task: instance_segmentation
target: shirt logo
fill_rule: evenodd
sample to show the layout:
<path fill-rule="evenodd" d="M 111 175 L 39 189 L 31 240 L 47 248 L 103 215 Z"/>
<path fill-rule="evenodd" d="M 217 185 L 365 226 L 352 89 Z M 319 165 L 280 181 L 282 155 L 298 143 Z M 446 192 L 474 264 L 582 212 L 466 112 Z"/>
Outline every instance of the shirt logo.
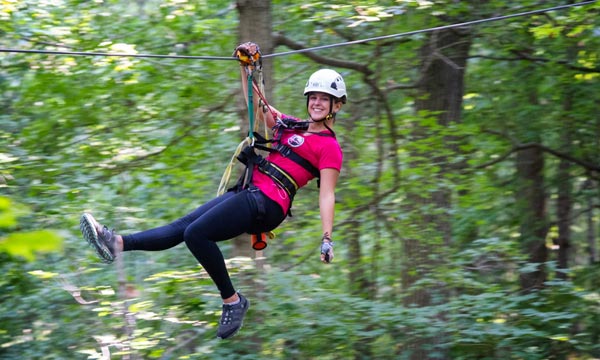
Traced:
<path fill-rule="evenodd" d="M 300 146 L 304 143 L 305 139 L 301 136 L 296 134 L 296 135 L 291 136 L 287 141 L 290 146 L 296 148 Z"/>

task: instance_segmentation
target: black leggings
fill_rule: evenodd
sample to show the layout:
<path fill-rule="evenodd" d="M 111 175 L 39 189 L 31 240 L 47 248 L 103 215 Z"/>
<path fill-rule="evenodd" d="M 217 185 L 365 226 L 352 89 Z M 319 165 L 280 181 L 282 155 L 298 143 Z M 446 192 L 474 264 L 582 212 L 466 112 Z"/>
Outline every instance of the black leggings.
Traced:
<path fill-rule="evenodd" d="M 129 235 L 123 236 L 124 251 L 138 250 L 153 251 L 159 251 L 171 248 L 184 241 L 191 252 L 207 272 L 219 290 L 223 299 L 233 296 L 235 291 L 228 273 L 223 256 L 216 242 L 230 239 L 245 233 L 255 234 L 272 230 L 278 226 L 285 218 L 280 206 L 257 189 L 251 191 L 246 189 L 239 192 L 230 191 L 206 203 L 187 215 L 167 225 Z"/>

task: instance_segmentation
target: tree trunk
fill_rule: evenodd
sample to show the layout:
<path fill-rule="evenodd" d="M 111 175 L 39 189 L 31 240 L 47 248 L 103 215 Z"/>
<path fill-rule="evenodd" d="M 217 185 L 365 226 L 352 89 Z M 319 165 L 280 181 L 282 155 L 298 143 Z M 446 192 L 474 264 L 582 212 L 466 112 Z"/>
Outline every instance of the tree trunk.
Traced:
<path fill-rule="evenodd" d="M 589 265 L 592 265 L 600 261 L 598 255 L 598 251 L 595 226 L 596 226 L 594 219 L 594 196 L 587 196 L 587 208 L 589 209 L 586 220 L 587 224 L 587 248 L 589 261 Z M 586 192 L 588 191 L 592 193 L 594 192 L 594 181 L 589 179 L 584 182 L 583 188 Z"/>
<path fill-rule="evenodd" d="M 545 241 L 547 231 L 545 201 L 544 180 L 543 172 L 544 166 L 544 155 L 542 150 L 537 147 L 533 147 L 517 152 L 517 173 L 520 183 L 520 187 L 517 193 L 520 210 L 519 217 L 521 221 L 520 229 L 523 249 L 528 256 L 529 263 L 537 265 L 533 271 L 522 273 L 520 279 L 522 288 L 526 291 L 542 287 L 546 279 L 546 272 L 543 265 L 547 260 L 547 249 Z"/>
<path fill-rule="evenodd" d="M 359 223 L 353 221 L 344 237 L 347 243 L 348 253 L 348 262 L 350 289 L 350 294 L 357 296 L 369 297 L 368 293 L 370 289 L 368 278 L 368 271 L 362 263 L 362 255 L 360 243 L 360 230 L 361 228 Z"/>
<path fill-rule="evenodd" d="M 558 237 L 555 242 L 558 247 L 557 265 L 558 265 L 557 277 L 561 279 L 568 279 L 566 270 L 569 268 L 569 258 L 571 251 L 571 234 L 573 199 L 573 184 L 571 178 L 571 162 L 561 158 L 557 175 L 558 183 L 558 192 L 557 207 Z M 562 146 L 562 150 L 569 154 L 572 150 L 573 136 L 573 130 L 575 126 L 572 116 L 574 102 L 575 98 L 574 89 L 570 81 L 563 86 L 563 129 L 561 137 Z M 578 50 L 577 46 L 570 45 L 567 51 L 567 56 L 569 60 L 575 62 L 577 58 L 577 54 Z"/>
<path fill-rule="evenodd" d="M 273 52 L 271 4 L 271 0 L 237 0 L 237 8 L 240 19 L 238 29 L 239 43 L 251 41 L 259 45 L 262 54 L 268 54 Z M 251 248 L 250 235 L 243 235 L 234 239 L 234 249 L 232 253 L 252 257 L 254 257 L 256 270 L 254 273 L 250 272 L 243 280 L 249 287 L 253 289 L 252 296 L 259 298 L 265 294 L 265 281 L 261 277 L 267 276 L 264 272 L 265 259 L 263 251 L 256 251 Z M 265 86 L 263 91 L 267 101 L 271 98 L 272 90 L 273 67 L 271 59 L 263 59 L 263 65 L 262 74 Z M 244 94 L 239 93 L 239 105 L 240 119 L 243 119 L 241 124 L 242 136 L 245 137 L 248 132 L 248 114 L 247 106 L 244 100 Z M 253 342 L 258 350 L 263 340 L 257 335 Z M 258 324 L 263 320 L 257 317 L 253 320 Z"/>
<path fill-rule="evenodd" d="M 259 45 L 263 54 L 269 54 L 273 52 L 274 48 L 274 43 L 272 31 L 272 19 L 271 0 L 237 0 L 237 7 L 239 15 L 239 25 L 238 27 L 240 43 L 251 41 Z M 272 59 L 263 59 L 263 74 L 266 85 L 265 94 L 267 100 L 271 98 L 272 92 L 273 66 Z"/>
<path fill-rule="evenodd" d="M 560 270 L 565 270 L 569 268 L 569 257 L 571 242 L 572 204 L 572 187 L 570 177 L 570 163 L 565 160 L 561 160 L 559 164 L 559 170 L 558 177 L 559 181 L 558 190 L 557 208 L 558 234 L 556 241 L 558 247 L 557 266 L 558 266 L 557 277 L 563 279 L 567 279 L 567 273 Z"/>
<path fill-rule="evenodd" d="M 415 105 L 417 113 L 424 111 L 437 114 L 438 124 L 445 126 L 460 121 L 464 88 L 464 73 L 471 42 L 469 29 L 455 29 L 432 33 L 424 46 L 420 49 L 421 67 L 421 80 L 419 84 L 419 92 Z M 430 275 L 433 269 L 441 265 L 444 250 L 451 242 L 451 228 L 448 213 L 451 203 L 450 191 L 439 188 L 425 197 L 421 188 L 411 189 L 407 195 L 411 216 L 424 228 L 419 231 L 423 237 L 403 239 L 404 261 L 402 276 L 403 289 L 410 291 L 404 298 L 404 304 L 422 307 L 432 305 L 432 295 L 443 296 L 444 289 L 422 288 L 415 290 L 409 290 L 415 282 Z M 411 159 L 428 159 L 436 164 L 442 164 L 438 173 L 428 173 L 429 185 L 435 188 L 449 170 L 446 165 L 448 161 L 445 157 L 435 153 L 424 153 L 418 150 L 411 150 Z M 408 346 L 411 359 L 427 359 L 429 351 L 424 350 L 426 345 L 430 347 L 443 342 L 444 334 L 440 334 L 434 338 L 415 338 Z M 428 135 L 428 129 L 417 127 L 412 135 L 415 140 L 425 139 Z M 412 162 L 412 166 L 425 167 L 430 166 L 421 160 Z"/>
<path fill-rule="evenodd" d="M 270 53 L 273 51 L 271 4 L 271 0 L 237 0 L 237 6 L 240 22 L 239 20 L 238 33 L 239 43 L 250 41 L 258 44 L 263 54 Z M 250 246 L 250 239 L 248 235 L 243 235 L 233 240 L 234 247 L 233 252 L 234 256 L 244 256 L 253 257 L 256 255 L 256 259 L 262 259 L 263 252 L 256 253 Z M 269 99 L 272 92 L 272 85 L 270 80 L 273 78 L 273 70 L 271 61 L 268 59 L 263 60 L 263 76 L 266 84 L 265 89 L 265 96 Z M 239 112 L 241 121 L 242 137 L 245 138 L 248 132 L 248 110 L 244 100 L 244 95 L 240 93 L 238 97 L 239 103 Z M 263 265 L 261 261 L 258 261 L 257 266 Z M 232 52 L 234 47 L 238 44 L 232 44 Z"/>
<path fill-rule="evenodd" d="M 556 205 L 556 209 L 558 226 L 558 237 L 555 242 L 558 247 L 557 265 L 558 265 L 557 277 L 563 279 L 567 279 L 567 274 L 565 270 L 569 268 L 569 258 L 571 243 L 571 230 L 573 201 L 572 196 L 571 163 L 564 159 L 560 159 L 557 177 L 558 183 L 558 196 Z M 569 86 L 566 86 L 564 93 L 563 109 L 564 115 L 564 129 L 562 133 L 562 150 L 568 153 L 572 147 L 571 132 L 573 128 L 570 114 L 573 109 L 573 95 Z"/>

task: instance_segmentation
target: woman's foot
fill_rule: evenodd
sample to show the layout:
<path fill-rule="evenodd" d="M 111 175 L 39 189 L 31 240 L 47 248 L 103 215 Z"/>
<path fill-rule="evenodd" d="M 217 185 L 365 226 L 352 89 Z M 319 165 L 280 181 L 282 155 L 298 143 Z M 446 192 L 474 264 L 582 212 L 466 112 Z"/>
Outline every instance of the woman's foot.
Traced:
<path fill-rule="evenodd" d="M 250 305 L 249 301 L 241 294 L 237 293 L 240 302 L 226 303 L 223 304 L 223 309 L 217 333 L 217 336 L 222 339 L 226 339 L 236 334 L 242 326 L 244 317 Z"/>
<path fill-rule="evenodd" d="M 122 246 L 120 237 L 114 233 L 114 229 L 110 230 L 105 226 L 100 225 L 91 214 L 85 213 L 81 216 L 80 223 L 80 228 L 84 238 L 95 250 L 104 263 L 112 263 L 116 257 L 117 251 L 122 251 Z"/>

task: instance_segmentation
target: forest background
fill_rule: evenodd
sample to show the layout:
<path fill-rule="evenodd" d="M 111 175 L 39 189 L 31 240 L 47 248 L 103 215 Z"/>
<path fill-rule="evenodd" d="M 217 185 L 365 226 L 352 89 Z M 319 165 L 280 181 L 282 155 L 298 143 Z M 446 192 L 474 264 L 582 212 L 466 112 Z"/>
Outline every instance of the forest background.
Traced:
<path fill-rule="evenodd" d="M 86 210 L 124 234 L 167 223 L 213 197 L 231 156 L 247 130 L 248 114 L 242 99 L 238 63 L 226 60 L 91 56 L 12 52 L 1 53 L 0 101 L 0 359 L 600 359 L 600 266 L 598 250 L 600 191 L 600 3 L 590 1 L 582 5 L 473 25 L 447 28 L 326 49 L 265 58 L 264 75 L 269 102 L 286 113 L 306 117 L 303 87 L 309 74 L 324 66 L 340 71 L 348 85 L 348 101 L 334 127 L 346 157 L 337 192 L 334 264 L 324 265 L 319 260 L 320 227 L 316 184 L 302 189 L 294 205 L 294 215 L 280 227 L 264 252 L 254 253 L 246 236 L 222 244 L 235 282 L 253 301 L 244 329 L 230 342 L 214 338 L 221 304 L 214 286 L 183 245 L 162 253 L 127 253 L 111 266 L 102 265 L 80 236 L 78 218 Z M 430 0 L 296 2 L 292 1 L 142 0 L 7 0 L 0 2 L 0 48 L 7 49 L 229 57 L 238 42 L 253 40 L 268 54 L 403 33 L 563 5 L 572 1 L 468 1 Z"/>

